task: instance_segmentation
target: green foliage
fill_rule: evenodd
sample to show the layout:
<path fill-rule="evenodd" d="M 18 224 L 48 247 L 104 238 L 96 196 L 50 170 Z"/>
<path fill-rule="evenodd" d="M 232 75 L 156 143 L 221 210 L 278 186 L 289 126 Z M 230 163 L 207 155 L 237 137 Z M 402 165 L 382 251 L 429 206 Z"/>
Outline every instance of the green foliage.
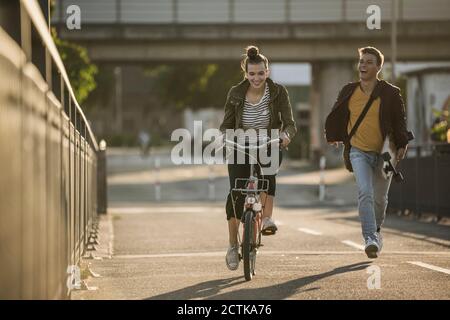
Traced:
<path fill-rule="evenodd" d="M 58 38 L 56 31 L 53 27 L 52 32 L 53 39 L 60 54 L 68 75 L 69 79 L 77 100 L 80 104 L 84 102 L 91 91 L 93 91 L 96 87 L 96 82 L 95 77 L 98 72 L 97 66 L 91 63 L 85 48 L 81 46 Z"/>
<path fill-rule="evenodd" d="M 433 113 L 436 119 L 431 129 L 431 137 L 433 141 L 444 142 L 448 141 L 447 140 L 447 132 L 450 128 L 450 115 L 448 110 L 444 110 L 440 111 L 435 109 L 433 109 Z"/>
<path fill-rule="evenodd" d="M 83 108 L 89 112 L 94 110 L 98 108 L 100 109 L 103 107 L 113 107 L 115 104 L 115 98 L 114 94 L 115 90 L 115 83 L 114 68 L 104 65 L 100 64 L 98 67 L 98 73 L 95 75 L 96 87 L 89 95 L 88 99 L 84 102 Z"/>
<path fill-rule="evenodd" d="M 205 108 L 209 107 L 222 108 L 225 102 L 226 95 L 231 86 L 239 82 L 243 78 L 238 64 L 232 63 L 199 64 L 183 63 L 184 64 L 160 65 L 147 70 L 146 74 L 154 79 L 155 87 L 153 88 L 164 104 L 174 106 L 178 111 L 188 107 L 195 109 Z"/>
<path fill-rule="evenodd" d="M 137 146 L 138 142 L 136 136 L 131 134 L 114 134 L 112 135 L 106 136 L 105 139 L 110 147 L 128 147 Z"/>

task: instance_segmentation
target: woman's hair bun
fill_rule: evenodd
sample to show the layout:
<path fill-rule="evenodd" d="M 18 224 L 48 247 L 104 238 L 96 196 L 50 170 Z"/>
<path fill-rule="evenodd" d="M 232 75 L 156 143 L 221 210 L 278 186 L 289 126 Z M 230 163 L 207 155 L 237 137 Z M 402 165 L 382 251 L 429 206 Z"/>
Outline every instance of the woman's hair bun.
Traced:
<path fill-rule="evenodd" d="M 245 48 L 245 54 L 242 54 L 241 67 L 241 68 L 245 74 L 248 70 L 248 64 L 256 64 L 263 63 L 267 71 L 268 68 L 268 60 L 264 55 L 260 53 L 258 47 L 254 46 L 255 45 L 250 45 Z"/>
<path fill-rule="evenodd" d="M 258 56 L 259 52 L 259 49 L 255 46 L 248 46 L 246 49 L 247 55 L 249 58 L 250 59 L 254 59 Z"/>

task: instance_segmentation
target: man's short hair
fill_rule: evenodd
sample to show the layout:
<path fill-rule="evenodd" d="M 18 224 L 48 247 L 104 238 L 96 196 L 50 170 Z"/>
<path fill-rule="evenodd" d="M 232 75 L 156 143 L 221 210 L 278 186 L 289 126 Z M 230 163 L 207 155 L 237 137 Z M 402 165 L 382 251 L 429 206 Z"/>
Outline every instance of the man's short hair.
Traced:
<path fill-rule="evenodd" d="M 377 60 L 377 66 L 381 67 L 383 65 L 384 61 L 384 56 L 381 52 L 381 51 L 374 47 L 368 46 L 367 47 L 359 48 L 358 51 L 360 56 L 364 54 L 371 54 L 375 56 Z"/>

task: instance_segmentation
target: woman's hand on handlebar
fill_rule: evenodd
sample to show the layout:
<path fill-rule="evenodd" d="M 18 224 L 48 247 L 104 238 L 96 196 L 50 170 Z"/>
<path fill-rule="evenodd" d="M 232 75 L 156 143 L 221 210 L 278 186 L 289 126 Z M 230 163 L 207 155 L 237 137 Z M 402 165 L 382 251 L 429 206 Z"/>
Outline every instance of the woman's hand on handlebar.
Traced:
<path fill-rule="evenodd" d="M 285 132 L 282 132 L 280 135 L 281 143 L 281 147 L 286 148 L 289 144 L 291 141 L 288 136 Z"/>

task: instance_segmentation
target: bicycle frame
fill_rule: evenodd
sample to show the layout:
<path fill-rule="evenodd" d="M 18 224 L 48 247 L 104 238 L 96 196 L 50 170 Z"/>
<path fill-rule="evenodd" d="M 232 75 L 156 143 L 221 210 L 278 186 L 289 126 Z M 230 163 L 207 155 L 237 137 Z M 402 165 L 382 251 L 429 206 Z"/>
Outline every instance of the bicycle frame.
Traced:
<path fill-rule="evenodd" d="M 251 280 L 255 272 L 256 256 L 258 248 L 263 245 L 261 243 L 262 219 L 262 212 L 263 206 L 261 203 L 260 192 L 265 192 L 267 193 L 269 185 L 269 179 L 258 179 L 258 174 L 255 169 L 255 164 L 250 162 L 250 178 L 239 178 L 235 179 L 235 185 L 232 191 L 239 192 L 244 195 L 246 195 L 244 202 L 243 213 L 241 219 L 243 227 L 243 238 L 241 242 L 238 232 L 238 239 L 241 249 L 240 259 L 244 260 L 244 274 L 247 281 Z M 273 139 L 261 146 L 257 146 L 258 149 L 274 142 L 282 143 L 282 139 Z M 241 146 L 233 141 L 224 139 L 226 143 L 230 143 L 244 149 L 251 147 L 249 146 Z M 245 185 L 245 188 L 237 188 L 239 181 L 244 181 Z M 234 212 L 236 218 L 236 210 L 233 196 L 231 196 Z M 262 188 L 258 188 L 258 182 L 262 182 Z M 245 152 L 248 155 L 253 158 L 252 156 Z M 264 188 L 264 183 L 266 184 Z"/>
<path fill-rule="evenodd" d="M 259 165 L 257 161 L 249 154 L 245 150 L 248 149 L 260 149 L 265 147 L 273 143 L 281 143 L 283 139 L 277 138 L 278 139 L 273 139 L 259 146 L 243 146 L 233 141 L 224 138 L 225 143 L 230 144 L 244 150 L 245 151 L 243 152 L 254 159 L 256 163 L 250 162 L 250 178 L 239 178 L 235 179 L 235 184 L 233 189 L 232 187 L 232 192 L 241 192 L 241 194 L 246 195 L 244 203 L 244 211 L 250 209 L 256 212 L 261 213 L 263 207 L 260 201 L 259 194 L 261 192 L 266 192 L 267 194 L 269 183 L 269 179 L 258 179 L 257 174 L 255 170 L 255 163 Z M 248 186 L 245 188 L 237 188 L 239 181 L 243 181 Z M 258 182 L 262 182 L 263 186 L 262 188 L 258 188 Z M 233 206 L 234 208 L 234 201 L 232 196 Z M 240 219 L 243 220 L 244 216 Z M 239 149 L 235 149 L 239 151 Z"/>

